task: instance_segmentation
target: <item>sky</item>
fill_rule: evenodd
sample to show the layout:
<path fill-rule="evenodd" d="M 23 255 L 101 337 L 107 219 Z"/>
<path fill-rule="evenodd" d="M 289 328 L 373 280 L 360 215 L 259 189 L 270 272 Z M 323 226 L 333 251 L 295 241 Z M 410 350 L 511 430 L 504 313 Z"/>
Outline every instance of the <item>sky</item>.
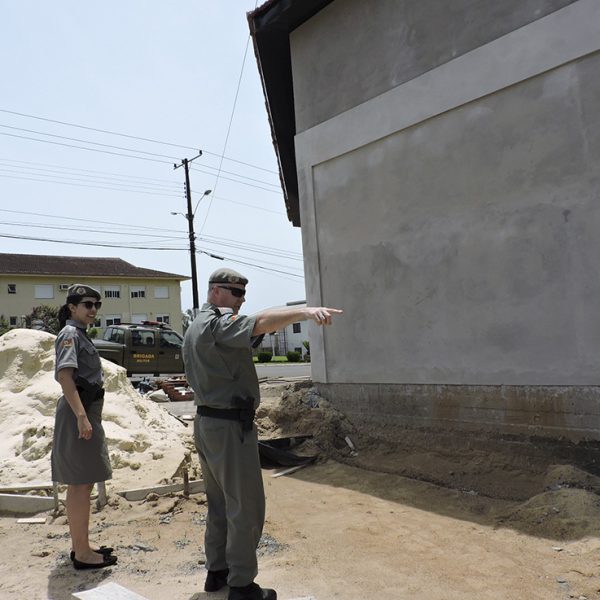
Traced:
<path fill-rule="evenodd" d="M 305 299 L 300 228 L 293 227 L 287 218 L 259 75 L 245 14 L 256 7 L 257 0 L 140 0 L 89 2 L 74 0 L 4 2 L 0 30 L 0 252 L 68 256 L 118 257 L 137 266 L 191 276 L 184 169 L 173 166 L 203 153 L 191 163 L 190 174 L 196 243 L 200 304 L 205 300 L 208 274 L 226 265 L 241 272 L 250 279 L 244 313 Z M 182 283 L 182 311 L 192 307 L 191 282 Z M 226 258 L 219 261 L 204 252 Z"/>

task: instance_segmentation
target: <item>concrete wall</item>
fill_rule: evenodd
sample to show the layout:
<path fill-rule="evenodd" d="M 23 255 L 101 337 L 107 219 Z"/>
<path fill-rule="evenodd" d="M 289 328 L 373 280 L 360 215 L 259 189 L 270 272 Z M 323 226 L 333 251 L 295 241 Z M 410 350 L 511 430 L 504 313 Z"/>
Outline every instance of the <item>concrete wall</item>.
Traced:
<path fill-rule="evenodd" d="M 570 4 L 575 0 L 375 0 L 336 0 L 293 33 L 290 38 L 294 80 L 294 95 L 297 131 L 301 132 L 468 52 Z"/>
<path fill-rule="evenodd" d="M 600 438 L 599 392 L 600 374 L 600 320 L 596 318 L 600 284 L 597 274 L 600 221 L 600 121 L 596 113 L 600 102 L 600 4 L 593 0 L 580 0 L 550 14 L 558 2 L 504 2 L 501 23 L 487 21 L 485 12 L 467 10 L 486 2 L 419 2 L 409 30 L 430 30 L 429 36 L 417 36 L 403 67 L 405 72 L 428 71 L 391 88 L 396 63 L 385 48 L 386 31 L 408 18 L 406 2 L 362 3 L 388 10 L 367 20 L 360 2 L 337 2 L 293 33 L 294 88 L 302 91 L 297 106 L 300 123 L 315 123 L 296 137 L 308 302 L 343 307 L 347 313 L 337 327 L 312 331 L 313 378 L 330 398 L 362 418 L 378 419 L 377 405 L 398 416 L 399 424 L 470 429 L 478 426 L 504 432 Z M 354 57 L 356 72 L 377 64 L 379 86 L 390 88 L 372 97 L 364 79 L 337 95 L 340 80 L 318 81 L 320 69 L 341 59 L 333 41 L 341 39 L 333 24 L 339 20 L 380 39 L 373 52 Z M 468 12 L 480 26 L 462 37 L 462 55 L 448 61 L 448 45 L 441 44 L 435 56 L 424 46 L 434 30 L 420 22 L 443 5 L 457 11 L 436 21 L 440 36 L 456 30 Z M 499 32 L 518 23 L 524 26 L 498 37 Z M 357 397 L 366 402 L 371 412 L 361 410 Z M 351 98 L 357 105 L 338 113 Z M 333 98 L 327 108 L 321 99 L 328 94 Z M 371 390 L 371 401 L 365 401 L 364 389 Z M 324 23 L 335 28 L 325 36 Z M 311 112 L 310 93 L 316 98 Z"/>

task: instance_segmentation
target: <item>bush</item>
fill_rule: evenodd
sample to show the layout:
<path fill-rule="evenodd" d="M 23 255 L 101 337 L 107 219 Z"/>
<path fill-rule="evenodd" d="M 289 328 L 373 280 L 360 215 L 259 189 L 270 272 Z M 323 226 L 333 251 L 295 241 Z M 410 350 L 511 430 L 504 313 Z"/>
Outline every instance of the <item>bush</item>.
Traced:
<path fill-rule="evenodd" d="M 272 358 L 272 353 L 268 351 L 259 351 L 257 355 L 258 361 L 259 363 L 263 363 L 270 362 Z"/>
<path fill-rule="evenodd" d="M 295 351 L 288 351 L 286 354 L 289 363 L 290 362 L 300 362 L 301 358 L 301 354 L 299 352 Z"/>
<path fill-rule="evenodd" d="M 97 338 L 98 333 L 98 329 L 94 327 L 90 328 L 92 329 L 89 329 L 87 333 L 88 333 L 89 338 L 93 339 Z"/>

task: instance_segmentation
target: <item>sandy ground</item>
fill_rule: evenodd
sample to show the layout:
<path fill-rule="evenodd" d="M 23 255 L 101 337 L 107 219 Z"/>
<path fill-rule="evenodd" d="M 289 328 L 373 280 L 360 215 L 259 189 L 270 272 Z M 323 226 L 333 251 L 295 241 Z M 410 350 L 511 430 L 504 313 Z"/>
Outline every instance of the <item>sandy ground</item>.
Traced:
<path fill-rule="evenodd" d="M 551 600 L 600 598 L 600 479 L 524 444 L 505 453 L 491 452 L 473 438 L 466 444 L 433 444 L 430 436 L 362 431 L 346 420 L 313 391 L 309 384 L 262 384 L 263 400 L 256 419 L 262 438 L 306 433 L 314 436 L 296 450 L 305 454 L 320 453 L 317 462 L 292 474 L 274 479 L 274 470 L 263 470 L 267 500 L 267 520 L 259 551 L 259 583 L 278 589 L 280 600 L 454 599 Z M 204 569 L 203 538 L 206 509 L 204 494 L 151 496 L 140 502 L 127 501 L 116 492 L 150 482 L 179 481 L 175 470 L 184 455 L 191 456 L 191 477 L 198 476 L 198 464 L 192 449 L 191 428 L 161 413 L 167 406 L 153 404 L 125 389 L 120 374 L 115 372 L 108 407 L 111 457 L 118 459 L 117 478 L 108 483 L 109 505 L 92 512 L 92 540 L 115 547 L 120 560 L 114 568 L 97 571 L 75 571 L 70 564 L 68 526 L 64 511 L 44 513 L 44 524 L 18 524 L 17 515 L 0 514 L 0 600 L 70 599 L 72 593 L 115 582 L 151 600 L 223 600 L 227 592 L 203 593 Z M 29 357 L 16 351 L 26 343 L 8 338 L 0 346 L 1 483 L 30 481 L 46 477 L 48 448 L 52 370 L 50 340 L 32 340 Z M 152 445 L 153 435 L 161 446 L 160 453 Z M 352 439 L 356 452 L 350 448 L 345 438 Z"/>

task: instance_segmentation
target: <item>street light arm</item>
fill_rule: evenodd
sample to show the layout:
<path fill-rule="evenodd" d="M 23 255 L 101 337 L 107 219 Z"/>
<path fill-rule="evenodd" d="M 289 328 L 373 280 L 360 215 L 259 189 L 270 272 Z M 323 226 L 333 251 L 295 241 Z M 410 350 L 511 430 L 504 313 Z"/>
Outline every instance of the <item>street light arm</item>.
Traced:
<path fill-rule="evenodd" d="M 203 194 L 198 201 L 194 210 L 193 214 L 195 217 L 196 212 L 200 202 L 204 197 L 209 195 L 212 191 L 213 190 L 205 190 Z"/>

